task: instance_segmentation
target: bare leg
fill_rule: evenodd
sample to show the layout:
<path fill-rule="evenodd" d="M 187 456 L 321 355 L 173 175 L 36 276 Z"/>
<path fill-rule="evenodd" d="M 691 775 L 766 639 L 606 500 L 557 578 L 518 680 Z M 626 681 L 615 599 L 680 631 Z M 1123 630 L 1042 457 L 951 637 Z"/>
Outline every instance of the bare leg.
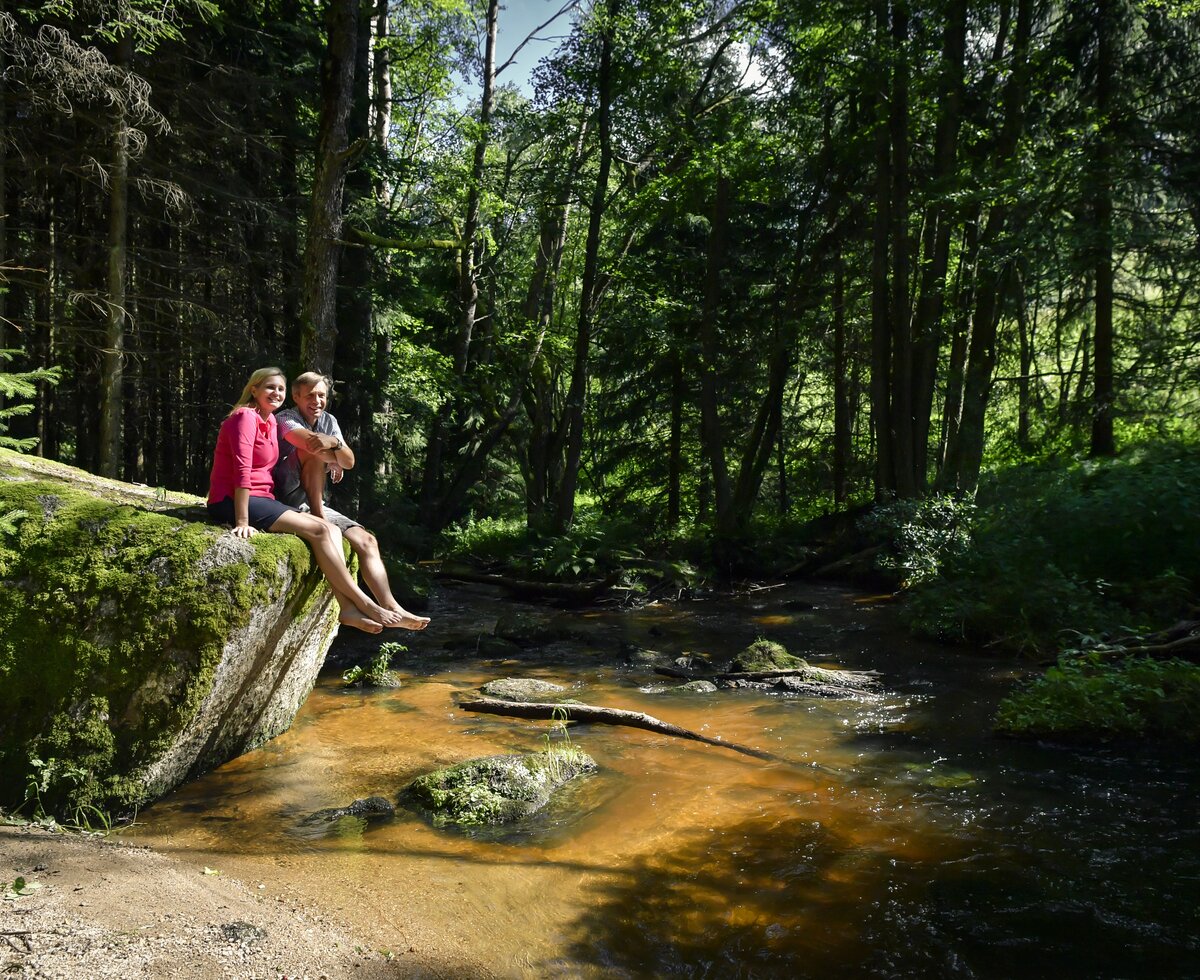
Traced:
<path fill-rule="evenodd" d="M 429 617 L 418 616 L 405 610 L 392 594 L 385 567 L 381 558 L 376 537 L 361 526 L 354 526 L 345 531 L 345 536 L 358 556 L 362 578 L 379 604 L 384 608 L 400 614 L 402 618 L 397 625 L 403 628 L 414 630 L 424 629 L 430 621 Z"/>
<path fill-rule="evenodd" d="M 305 492 L 310 512 L 318 517 L 324 517 L 323 508 L 323 500 L 324 486 L 327 469 L 326 463 L 316 456 L 297 448 L 301 466 L 301 487 Z"/>
<path fill-rule="evenodd" d="M 323 519 L 310 514 L 289 511 L 278 518 L 269 530 L 273 533 L 291 533 L 300 536 L 310 544 L 316 561 L 332 590 L 346 611 L 347 604 L 357 610 L 365 621 L 388 626 L 400 626 L 402 617 L 399 613 L 383 607 L 372 600 L 358 587 L 349 573 L 335 528 Z M 350 613 L 350 620 L 347 625 L 359 626 Z"/>

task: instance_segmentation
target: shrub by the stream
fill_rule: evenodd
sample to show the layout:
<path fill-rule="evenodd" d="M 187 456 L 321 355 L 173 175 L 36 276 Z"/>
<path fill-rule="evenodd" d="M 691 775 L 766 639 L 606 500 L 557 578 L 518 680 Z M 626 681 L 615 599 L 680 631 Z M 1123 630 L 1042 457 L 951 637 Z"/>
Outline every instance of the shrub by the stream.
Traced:
<path fill-rule="evenodd" d="M 1200 549 L 1188 544 L 1200 540 L 1200 451 L 1165 445 L 1114 460 L 1020 467 L 995 475 L 980 491 L 970 546 L 949 548 L 935 575 L 919 579 L 906 604 L 906 615 L 920 633 L 1023 651 L 1057 650 L 1068 629 L 1099 636 L 1123 626 L 1138 629 L 1158 629 L 1183 616 L 1200 588 Z"/>
<path fill-rule="evenodd" d="M 860 529 L 871 538 L 879 541 L 883 547 L 876 561 L 879 568 L 896 573 L 905 588 L 935 578 L 946 563 L 964 554 L 969 549 L 976 508 L 972 499 L 945 494 L 936 494 L 928 497 L 898 500 L 875 507 L 859 521 Z"/>
<path fill-rule="evenodd" d="M 1179 660 L 1162 661 L 1131 657 L 1108 663 L 1094 656 L 1063 656 L 1059 664 L 1005 700 L 999 708 L 996 724 L 997 731 L 1018 736 L 1070 739 L 1089 739 L 1099 737 L 1151 737 L 1193 742 L 1200 739 L 1200 666 Z"/>
<path fill-rule="evenodd" d="M 491 568 L 502 569 L 512 576 L 542 581 L 577 582 L 606 579 L 640 592 L 655 585 L 676 585 L 681 588 L 695 584 L 701 576 L 685 556 L 667 555 L 665 542 L 652 543 L 646 529 L 627 519 L 605 516 L 593 509 L 581 508 L 571 528 L 559 536 L 528 529 L 523 519 L 484 518 L 444 531 L 441 550 L 444 556 Z"/>
<path fill-rule="evenodd" d="M 359 663 L 345 671 L 342 676 L 343 683 L 349 686 L 361 686 L 394 688 L 402 686 L 402 682 L 391 668 L 393 658 L 407 652 L 407 646 L 391 641 L 382 643 L 372 659 L 364 665 Z"/>

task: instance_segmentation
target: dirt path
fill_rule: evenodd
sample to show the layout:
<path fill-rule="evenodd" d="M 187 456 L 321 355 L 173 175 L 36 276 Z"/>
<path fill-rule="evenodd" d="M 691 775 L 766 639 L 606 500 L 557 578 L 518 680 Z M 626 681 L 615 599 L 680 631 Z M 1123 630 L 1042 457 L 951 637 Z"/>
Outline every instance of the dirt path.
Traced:
<path fill-rule="evenodd" d="M 359 932 L 295 898 L 260 893 L 261 888 L 166 857 L 147 848 L 72 834 L 52 834 L 36 828 L 0 826 L 0 884 L 8 892 L 17 876 L 38 887 L 16 899 L 0 899 L 0 977 L 86 979 L 103 977 L 208 980 L 215 978 L 290 980 L 309 978 L 372 980 L 400 977 L 462 977 L 480 974 L 446 962 L 439 950 L 376 950 Z"/>

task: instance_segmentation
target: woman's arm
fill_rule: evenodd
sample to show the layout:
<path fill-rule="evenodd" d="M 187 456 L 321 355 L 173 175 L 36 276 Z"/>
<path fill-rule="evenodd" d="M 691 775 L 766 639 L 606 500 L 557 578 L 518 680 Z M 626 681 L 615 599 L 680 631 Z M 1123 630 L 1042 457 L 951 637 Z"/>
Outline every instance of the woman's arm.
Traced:
<path fill-rule="evenodd" d="M 235 536 L 247 538 L 257 533 L 256 529 L 249 525 L 249 503 L 250 491 L 248 487 L 235 487 L 233 494 L 234 526 L 232 532 Z"/>

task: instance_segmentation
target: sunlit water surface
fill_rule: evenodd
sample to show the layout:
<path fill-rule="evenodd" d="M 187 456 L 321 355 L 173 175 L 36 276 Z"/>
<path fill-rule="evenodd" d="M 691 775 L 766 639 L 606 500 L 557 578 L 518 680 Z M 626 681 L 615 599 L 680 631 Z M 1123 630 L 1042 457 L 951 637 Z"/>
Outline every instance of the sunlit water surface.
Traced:
<path fill-rule="evenodd" d="M 1200 976 L 1200 765 L 1163 751 L 1077 749 L 1003 741 L 988 734 L 990 713 L 1015 676 L 1012 663 L 912 642 L 895 624 L 893 609 L 833 587 L 792 586 L 719 601 L 573 614 L 580 637 L 504 662 L 441 646 L 490 629 L 508 603 L 483 593 L 449 592 L 434 603 L 429 631 L 396 637 L 410 646 L 401 690 L 344 691 L 336 675 L 323 677 L 288 733 L 188 785 L 142 814 L 129 836 L 276 892 L 297 893 L 352 921 L 403 965 L 403 953 L 432 935 L 480 972 L 503 976 Z M 568 685 L 580 701 L 641 711 L 728 740 L 769 750 L 787 761 L 765 762 L 715 747 L 623 728 L 575 727 L 570 737 L 602 767 L 545 816 L 512 831 L 473 834 L 436 829 L 403 809 L 388 823 L 303 824 L 310 813 L 370 795 L 391 797 L 417 774 L 468 758 L 542 748 L 550 723 L 467 714 L 455 707 L 458 696 L 502 676 L 533 676 Z M 622 664 L 622 640 L 667 652 L 702 651 L 721 661 L 763 634 L 820 664 L 880 670 L 885 693 L 875 699 L 827 700 L 737 690 L 705 695 L 670 692 L 675 682 Z"/>

